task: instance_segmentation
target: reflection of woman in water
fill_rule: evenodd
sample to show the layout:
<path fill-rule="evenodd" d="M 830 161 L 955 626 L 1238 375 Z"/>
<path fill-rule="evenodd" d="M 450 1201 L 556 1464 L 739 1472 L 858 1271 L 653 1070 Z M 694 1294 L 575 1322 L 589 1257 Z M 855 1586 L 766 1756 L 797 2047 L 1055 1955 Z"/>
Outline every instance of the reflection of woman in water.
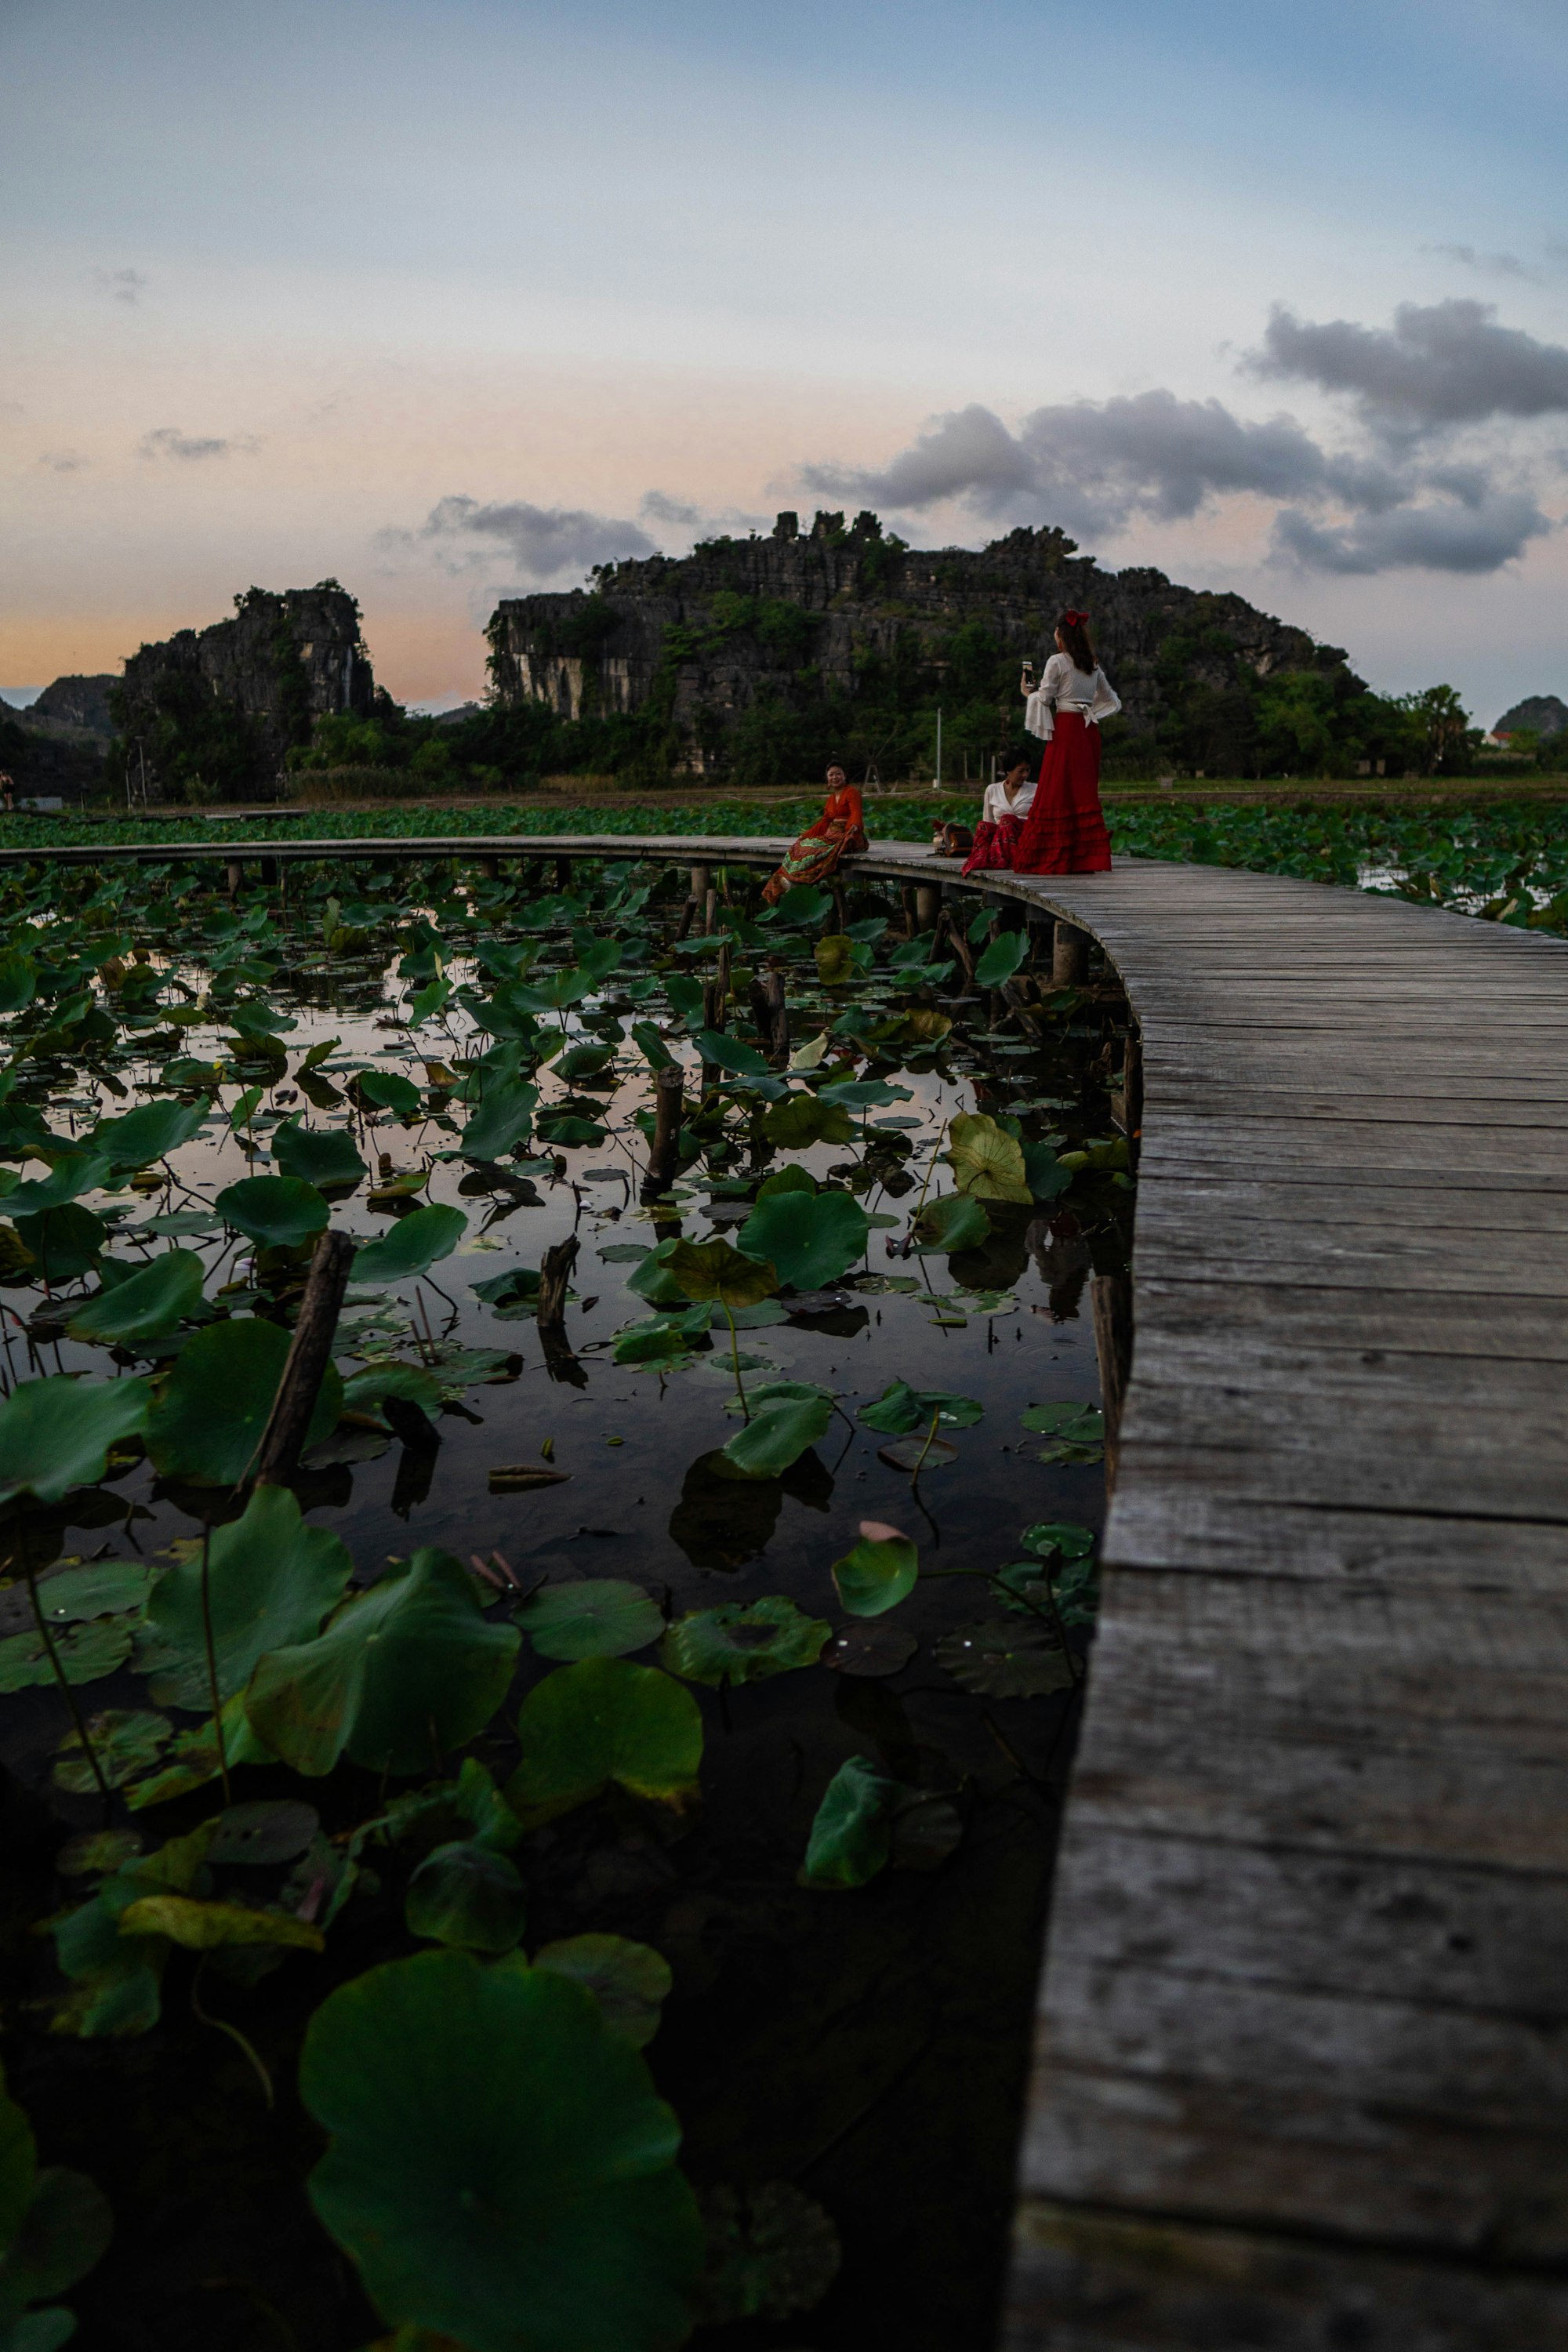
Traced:
<path fill-rule="evenodd" d="M 843 765 L 835 761 L 827 769 L 828 794 L 822 816 L 795 840 L 763 890 L 763 902 L 773 906 L 790 888 L 816 883 L 834 872 L 844 856 L 863 851 L 868 846 L 864 828 L 860 790 L 848 784 Z"/>
<path fill-rule="evenodd" d="M 1026 674 L 1022 688 L 1027 698 L 1026 727 L 1047 741 L 1032 810 L 1012 857 L 1015 872 L 1073 875 L 1110 870 L 1112 857 L 1098 791 L 1100 757 L 1100 721 L 1122 707 L 1097 662 L 1083 611 L 1064 611 L 1056 629 L 1057 652 L 1048 660 L 1037 688 L 1031 688 Z"/>
<path fill-rule="evenodd" d="M 984 797 L 982 819 L 975 831 L 973 846 L 962 871 L 965 875 L 976 870 L 1006 870 L 1012 866 L 1014 849 L 1023 829 L 1023 822 L 1032 806 L 1037 788 L 1031 754 L 1020 747 L 1005 753 L 1005 772 L 1001 781 L 988 784 Z"/>

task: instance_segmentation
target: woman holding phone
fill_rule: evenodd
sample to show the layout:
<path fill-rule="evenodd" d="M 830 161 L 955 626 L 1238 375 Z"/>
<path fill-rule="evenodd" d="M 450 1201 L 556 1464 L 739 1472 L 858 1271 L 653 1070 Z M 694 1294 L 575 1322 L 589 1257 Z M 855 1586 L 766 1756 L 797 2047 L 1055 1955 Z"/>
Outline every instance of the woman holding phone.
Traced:
<path fill-rule="evenodd" d="M 1055 631 L 1056 649 L 1036 688 L 1026 665 L 1020 689 L 1026 698 L 1025 724 L 1029 732 L 1047 740 L 1047 747 L 1031 810 L 1013 849 L 1012 869 L 1020 873 L 1069 874 L 1108 871 L 1111 864 L 1110 845 L 1098 794 L 1100 755 L 1100 721 L 1122 708 L 1099 664 L 1089 635 L 1087 613 L 1068 608 L 1061 615 Z"/>

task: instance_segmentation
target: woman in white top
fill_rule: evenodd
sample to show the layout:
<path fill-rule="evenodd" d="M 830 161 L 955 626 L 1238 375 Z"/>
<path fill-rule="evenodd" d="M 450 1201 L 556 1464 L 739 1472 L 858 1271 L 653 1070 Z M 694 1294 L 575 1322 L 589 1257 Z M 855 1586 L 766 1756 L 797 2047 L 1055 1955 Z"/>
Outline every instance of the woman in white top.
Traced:
<path fill-rule="evenodd" d="M 1003 778 L 988 785 L 984 797 L 982 817 L 975 833 L 973 846 L 963 869 L 964 876 L 977 870 L 1006 870 L 1012 868 L 1013 852 L 1037 791 L 1032 755 L 1021 746 L 1005 754 Z"/>
<path fill-rule="evenodd" d="M 1098 663 L 1088 630 L 1088 614 L 1069 609 L 1063 613 L 1055 630 L 1057 650 L 1047 662 L 1037 688 L 1026 670 L 1021 688 L 1026 698 L 1026 727 L 1047 741 L 1031 811 L 1010 859 L 1015 871 L 1053 874 L 1107 872 L 1111 865 L 1110 847 L 1099 797 L 1100 747 L 1099 722 L 1122 707 Z"/>

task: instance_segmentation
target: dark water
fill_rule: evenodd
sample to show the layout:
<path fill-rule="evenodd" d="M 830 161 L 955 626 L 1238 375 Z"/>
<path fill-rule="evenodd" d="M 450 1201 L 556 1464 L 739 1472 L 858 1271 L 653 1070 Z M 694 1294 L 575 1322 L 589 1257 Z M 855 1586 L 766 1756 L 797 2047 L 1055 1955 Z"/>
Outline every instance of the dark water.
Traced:
<path fill-rule="evenodd" d="M 523 1584 L 605 1573 L 642 1582 L 673 1612 L 784 1593 L 812 1615 L 845 1624 L 829 1571 L 868 1518 L 892 1523 L 921 1544 L 922 1583 L 897 1616 L 921 1646 L 900 1674 L 874 1680 L 815 1667 L 700 1700 L 707 1729 L 701 1812 L 680 1825 L 612 1796 L 532 1835 L 518 1855 L 530 1890 L 526 1948 L 594 1928 L 641 1938 L 671 1961 L 676 1983 L 647 2063 L 684 2124 L 683 2164 L 699 2186 L 789 2181 L 822 2203 L 843 2241 L 842 2270 L 815 2311 L 704 2330 L 701 2346 L 942 2352 L 990 2342 L 1002 2267 L 1036 1974 L 1077 1697 L 976 1698 L 931 1655 L 943 1633 L 998 1614 L 984 1586 L 928 1571 L 1003 1567 L 1034 1521 L 1100 1522 L 1104 1475 L 1097 1465 L 1044 1464 L 1018 1417 L 1033 1402 L 1099 1399 L 1085 1278 L 1124 1265 L 1129 1198 L 1095 1184 L 1049 1210 L 1000 1212 L 986 1262 L 899 1256 L 914 1187 L 859 1195 L 899 1224 L 872 1232 L 867 1271 L 836 1286 L 844 1304 L 742 1336 L 748 1383 L 793 1377 L 834 1388 L 846 1417 L 781 1481 L 738 1487 L 704 1466 L 736 1428 L 727 1345 L 669 1378 L 613 1364 L 610 1336 L 647 1310 L 604 1248 L 656 1239 L 626 1152 L 612 1142 L 571 1150 L 500 1185 L 455 1159 L 437 1169 L 426 1193 L 469 1213 L 466 1243 L 426 1280 L 346 1309 L 340 1349 L 385 1347 L 394 1319 L 442 1345 L 508 1351 L 512 1360 L 439 1419 L 439 1448 L 313 1466 L 297 1488 L 312 1518 L 343 1538 L 363 1582 L 421 1544 L 506 1559 Z M 350 2265 L 313 2221 L 300 2185 L 321 2144 L 292 2086 L 302 2027 L 332 1984 L 414 1947 L 401 1919 L 409 1853 L 384 1856 L 381 1891 L 349 1903 L 322 1957 L 297 1956 L 253 1989 L 208 1985 L 209 2004 L 244 2028 L 279 2085 L 270 2116 L 243 2055 L 191 2013 L 187 1958 L 171 1964 L 161 2026 L 136 2041 L 52 2038 L 41 2006 L 59 1982 L 33 1923 L 75 1893 L 49 1867 L 60 1825 L 95 1827 L 98 1810 L 49 1786 L 65 1710 L 52 1690 L 2 1700 L 15 1870 L 5 1942 L 9 2082 L 33 2116 L 45 2158 L 92 2172 L 118 2217 L 112 2251 L 72 2296 L 86 2352 L 214 2346 L 351 2352 L 380 2333 Z M 987 1035 L 981 999 L 947 1004 L 960 1025 L 938 1067 L 892 1074 L 916 1098 L 868 1115 L 921 1120 L 881 1134 L 913 1148 L 917 1177 L 937 1129 L 957 1111 L 1051 1100 L 1025 1130 L 1077 1141 L 1110 1132 L 1106 1090 L 1124 1009 L 1102 988 L 1028 1052 L 1016 1025 Z M 956 1800 L 964 1839 L 938 1870 L 889 1870 L 861 1890 L 831 1895 L 795 1884 L 814 1810 L 835 1769 L 857 1753 Z M 461 1055 L 463 1036 L 378 1028 L 403 991 L 382 957 L 321 972 L 301 938 L 294 976 L 273 992 L 299 1014 L 288 1055 L 337 1037 L 332 1061 L 403 1068 Z M 911 1479 L 884 1464 L 856 1411 L 897 1378 L 981 1400 L 984 1421 L 955 1434 L 958 1460 Z M 55 1515 L 64 1554 L 154 1555 L 195 1523 L 143 1465 Z M 577 1233 L 568 1361 L 548 1362 L 531 1320 L 500 1320 L 468 1287 Z M 174 1158 L 181 1182 L 201 1197 L 268 1163 L 210 1132 Z M 347 1765 L 306 1790 L 333 1831 L 378 1811 L 376 1780 Z M 362 1139 L 401 1170 L 456 1139 L 385 1115 Z M 688 1234 L 731 1229 L 731 1203 L 700 1163 L 677 1186 Z M 595 1096 L 640 1156 L 630 1114 L 648 1101 L 647 1073 L 628 1046 L 623 1084 Z M 475 1751 L 505 1775 L 517 1696 L 549 1666 L 525 1646 L 517 1690 Z M 525 1494 L 490 1492 L 489 1470 L 545 1458 L 567 1481 Z M 191 1827 L 215 1808 L 210 1789 L 137 1819 L 152 1839 Z M 63 1339 L 31 1364 L 12 1339 L 17 1374 L 104 1360 Z M 83 1693 L 92 1708 L 148 1704 L 128 1672 Z M 826 1144 L 796 1155 L 818 1178 L 854 1167 L 861 1150 Z M 302 1792 L 283 1770 L 241 1772 L 237 1797 Z M 361 1192 L 335 1215 L 357 1234 L 386 1230 Z M 288 1109 L 289 1078 L 257 1110 L 255 1141 Z M 606 1035 L 618 1005 L 613 982 L 589 1016 Z M 994 1311 L 979 1311 L 963 1279 L 990 1282 Z M 945 1307 L 880 1285 L 912 1276 Z M 792 994 L 796 1041 L 818 1024 Z M 619 1003 L 621 1023 L 661 1010 Z"/>

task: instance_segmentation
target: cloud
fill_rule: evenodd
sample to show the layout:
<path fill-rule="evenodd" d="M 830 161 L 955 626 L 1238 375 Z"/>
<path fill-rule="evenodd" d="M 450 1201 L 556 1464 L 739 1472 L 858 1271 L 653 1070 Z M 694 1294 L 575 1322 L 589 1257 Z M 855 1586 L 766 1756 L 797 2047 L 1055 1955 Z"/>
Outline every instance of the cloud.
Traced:
<path fill-rule="evenodd" d="M 1540 272 L 1531 269 L 1519 257 L 1505 251 L 1483 252 L 1469 243 L 1429 243 L 1421 247 L 1424 252 L 1454 261 L 1486 275 L 1517 278 L 1533 282 L 1538 280 Z"/>
<path fill-rule="evenodd" d="M 94 283 L 116 300 L 128 305 L 135 305 L 150 282 L 146 277 L 133 268 L 107 269 L 98 268 L 91 273 Z"/>
<path fill-rule="evenodd" d="M 37 460 L 38 465 L 60 474 L 68 474 L 85 469 L 90 461 L 73 451 L 43 451 Z"/>
<path fill-rule="evenodd" d="M 260 445 L 253 436 L 207 437 L 189 436 L 178 427 L 167 426 L 148 432 L 139 445 L 138 454 L 144 458 L 171 458 L 183 461 L 198 461 L 226 457 L 233 454 L 254 454 Z"/>
<path fill-rule="evenodd" d="M 460 494 L 441 499 L 417 531 L 390 530 L 379 535 L 384 545 L 409 548 L 421 543 L 433 545 L 451 570 L 464 570 L 494 558 L 497 549 L 504 549 L 519 576 L 536 584 L 567 576 L 580 579 L 597 564 L 657 552 L 655 543 L 636 521 L 605 517 L 586 510 L 540 507 L 522 501 L 484 503 Z"/>
<path fill-rule="evenodd" d="M 1299 510 L 1287 509 L 1275 517 L 1275 554 L 1314 569 L 1342 574 L 1373 574 L 1398 569 L 1423 569 L 1476 575 L 1492 572 L 1520 555 L 1530 540 L 1545 534 L 1553 527 L 1531 497 L 1523 492 L 1489 491 L 1473 501 L 1453 498 L 1404 504 L 1381 514 L 1359 516 L 1348 524 L 1322 528 Z"/>
<path fill-rule="evenodd" d="M 657 489 L 650 489 L 639 502 L 638 514 L 645 520 L 679 527 L 693 527 L 700 525 L 705 520 L 701 509 L 691 504 L 674 499 Z"/>
<path fill-rule="evenodd" d="M 1257 377 L 1309 382 L 1325 392 L 1352 395 L 1369 422 L 1414 436 L 1501 417 L 1531 418 L 1568 411 L 1568 349 L 1496 323 L 1495 305 L 1456 297 L 1431 306 L 1400 305 L 1391 329 L 1373 329 L 1344 320 L 1316 323 L 1301 320 L 1283 307 L 1272 312 L 1261 349 L 1244 364 Z"/>

